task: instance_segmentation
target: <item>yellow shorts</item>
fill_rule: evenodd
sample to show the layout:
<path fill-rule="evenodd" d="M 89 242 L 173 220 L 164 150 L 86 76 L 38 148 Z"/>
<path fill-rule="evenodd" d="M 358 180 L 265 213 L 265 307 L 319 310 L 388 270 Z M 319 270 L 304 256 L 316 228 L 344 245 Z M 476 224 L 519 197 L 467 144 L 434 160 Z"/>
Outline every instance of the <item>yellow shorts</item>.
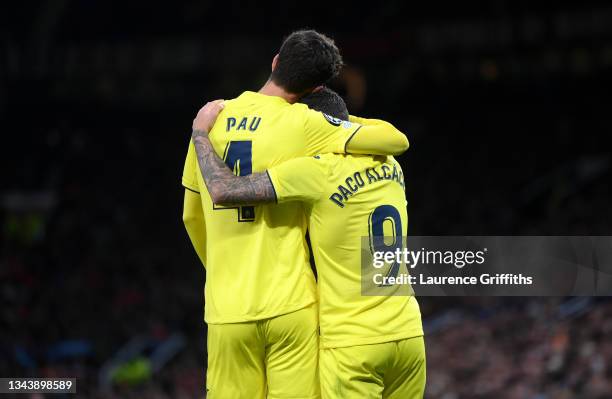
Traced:
<path fill-rule="evenodd" d="M 207 399 L 243 399 L 277 398 L 308 399 L 320 398 L 318 367 L 318 322 L 317 305 L 312 305 L 306 308 L 287 314 L 268 319 L 242 323 L 220 324 L 208 324 L 208 342 Z"/>
<path fill-rule="evenodd" d="M 426 363 L 424 341 L 423 336 L 377 344 L 325 349 L 321 349 L 320 362 L 321 393 L 323 399 L 378 399 L 382 398 L 397 399 L 410 399 L 423 398 L 425 388 L 426 372 Z"/>

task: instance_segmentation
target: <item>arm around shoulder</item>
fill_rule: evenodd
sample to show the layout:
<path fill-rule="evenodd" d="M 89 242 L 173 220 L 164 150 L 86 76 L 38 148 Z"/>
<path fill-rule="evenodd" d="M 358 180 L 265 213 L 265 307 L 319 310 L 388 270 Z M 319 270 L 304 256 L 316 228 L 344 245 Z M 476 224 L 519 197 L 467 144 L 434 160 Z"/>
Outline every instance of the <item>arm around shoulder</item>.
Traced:
<path fill-rule="evenodd" d="M 400 131 L 390 123 L 382 120 L 361 118 L 359 117 L 350 116 L 350 121 L 361 124 L 361 126 L 353 135 L 346 144 L 346 153 L 385 155 L 399 155 L 406 151 L 409 147 L 409 141 L 405 134 Z"/>

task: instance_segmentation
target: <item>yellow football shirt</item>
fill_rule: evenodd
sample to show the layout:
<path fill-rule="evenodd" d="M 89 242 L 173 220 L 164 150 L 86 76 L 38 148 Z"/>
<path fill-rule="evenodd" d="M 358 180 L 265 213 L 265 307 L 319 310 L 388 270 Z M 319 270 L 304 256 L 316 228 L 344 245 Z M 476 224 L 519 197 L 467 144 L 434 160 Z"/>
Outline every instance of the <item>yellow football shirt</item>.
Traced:
<path fill-rule="evenodd" d="M 181 181 L 186 188 L 200 193 L 205 222 L 206 241 L 203 251 L 206 270 L 205 301 L 205 320 L 211 324 L 241 322 L 268 318 L 288 313 L 306 307 L 316 301 L 316 286 L 309 262 L 308 251 L 305 242 L 306 220 L 301 203 L 272 204 L 255 206 L 223 207 L 213 204 L 199 170 L 194 145 L 190 143 Z M 239 175 L 261 172 L 288 159 L 324 152 L 343 152 L 346 142 L 361 124 L 338 120 L 309 109 L 304 104 L 289 104 L 283 98 L 245 91 L 240 97 L 225 102 L 225 108 L 219 115 L 209 137 L 218 155 Z"/>
<path fill-rule="evenodd" d="M 361 290 L 361 269 L 362 237 L 383 236 L 405 237 L 407 232 L 407 216 L 403 174 L 400 165 L 391 157 L 378 157 L 327 154 L 318 156 L 294 159 L 267 170 L 275 189 L 279 205 L 301 201 L 309 218 L 309 229 L 319 280 L 319 307 L 322 348 L 329 348 L 380 343 L 423 335 L 419 305 L 414 295 L 394 296 L 363 296 Z M 413 294 L 412 289 L 408 287 L 408 292 Z M 405 267 L 401 273 L 407 274 Z"/>

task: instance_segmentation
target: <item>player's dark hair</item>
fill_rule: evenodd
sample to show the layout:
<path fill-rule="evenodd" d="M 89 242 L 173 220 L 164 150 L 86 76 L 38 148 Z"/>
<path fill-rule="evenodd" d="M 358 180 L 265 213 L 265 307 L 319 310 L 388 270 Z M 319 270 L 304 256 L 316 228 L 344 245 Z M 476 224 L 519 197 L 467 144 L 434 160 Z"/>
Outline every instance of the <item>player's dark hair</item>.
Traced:
<path fill-rule="evenodd" d="M 279 51 L 277 63 L 271 75 L 271 80 L 292 94 L 302 94 L 324 84 L 338 75 L 342 66 L 342 57 L 333 40 L 326 36 L 313 30 L 300 30 L 290 34 L 283 42 Z"/>
<path fill-rule="evenodd" d="M 319 111 L 339 119 L 348 120 L 349 114 L 346 104 L 342 97 L 332 90 L 326 87 L 325 87 L 320 90 L 309 94 L 303 97 L 300 102 L 305 104 L 310 108 L 314 110 Z"/>

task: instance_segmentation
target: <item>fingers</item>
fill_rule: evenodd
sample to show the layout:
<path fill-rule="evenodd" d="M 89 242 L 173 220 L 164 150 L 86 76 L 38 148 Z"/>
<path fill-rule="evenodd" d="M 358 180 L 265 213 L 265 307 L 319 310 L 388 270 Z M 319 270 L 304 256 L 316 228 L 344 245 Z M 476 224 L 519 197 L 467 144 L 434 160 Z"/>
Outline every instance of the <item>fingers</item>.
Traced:
<path fill-rule="evenodd" d="M 209 112 L 218 113 L 225 108 L 224 99 L 219 99 L 217 100 L 211 101 L 206 103 L 203 107 L 202 106 L 198 112 L 198 114 L 200 114 Z"/>
<path fill-rule="evenodd" d="M 218 99 L 216 100 L 205 103 L 207 104 L 202 108 L 207 107 L 211 108 L 213 107 L 217 107 L 224 108 L 224 100 L 222 99 Z"/>
<path fill-rule="evenodd" d="M 217 117 L 224 107 L 224 99 L 219 99 L 213 101 L 207 102 L 204 106 L 200 108 L 195 118 L 192 123 L 192 128 L 200 130 L 210 131 L 215 122 Z"/>

